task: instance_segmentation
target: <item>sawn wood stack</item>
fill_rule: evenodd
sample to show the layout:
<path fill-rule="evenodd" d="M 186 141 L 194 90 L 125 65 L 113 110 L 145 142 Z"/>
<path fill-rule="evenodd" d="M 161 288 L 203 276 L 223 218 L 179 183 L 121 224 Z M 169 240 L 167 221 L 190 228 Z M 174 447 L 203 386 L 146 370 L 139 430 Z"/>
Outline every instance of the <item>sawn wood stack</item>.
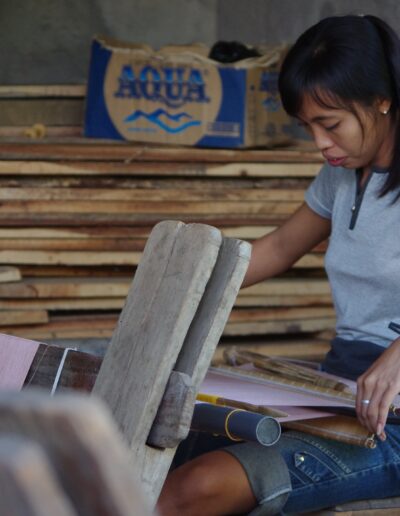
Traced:
<path fill-rule="evenodd" d="M 157 222 L 167 219 L 204 223 L 216 226 L 227 236 L 250 240 L 274 229 L 301 205 L 306 188 L 321 166 L 320 155 L 307 145 L 271 150 L 232 150 L 165 147 L 86 139 L 78 136 L 84 91 L 78 87 L 20 88 L 2 88 L 0 99 L 9 111 L 0 128 L 0 332 L 14 334 L 38 340 L 110 337 L 122 307 L 149 232 Z M 334 327 L 335 322 L 328 283 L 323 270 L 325 243 L 300 260 L 291 271 L 280 277 L 241 291 L 224 333 L 216 358 L 220 357 L 224 343 L 246 345 L 246 349 L 263 350 L 269 353 L 297 357 L 320 357 L 327 349 L 327 337 Z M 76 115 L 66 125 L 62 106 L 73 105 Z M 58 101 L 60 116 L 47 106 L 52 99 Z"/>

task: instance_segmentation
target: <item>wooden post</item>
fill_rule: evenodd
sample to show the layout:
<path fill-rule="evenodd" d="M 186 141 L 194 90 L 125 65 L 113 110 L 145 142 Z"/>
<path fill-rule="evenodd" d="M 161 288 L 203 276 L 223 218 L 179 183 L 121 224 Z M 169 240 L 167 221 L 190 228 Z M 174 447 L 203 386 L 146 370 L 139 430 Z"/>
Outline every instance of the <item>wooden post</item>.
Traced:
<path fill-rule="evenodd" d="M 193 396 L 204 377 L 237 295 L 250 259 L 250 244 L 232 239 L 223 239 L 219 231 L 212 227 L 200 224 L 186 224 L 166 220 L 155 227 L 150 236 L 118 323 L 92 392 L 107 402 L 132 452 L 132 459 L 139 473 L 143 488 L 152 505 L 156 502 L 174 455 L 176 442 L 170 441 L 174 447 L 162 449 L 154 447 L 154 442 L 163 443 L 163 434 L 182 411 L 186 412 L 185 421 L 190 421 L 193 404 Z M 179 386 L 179 404 L 173 402 L 175 394 L 166 391 L 172 372 L 180 378 L 169 385 L 187 385 L 186 395 Z M 179 437 L 186 433 L 179 424 Z M 150 432 L 153 446 L 147 445 Z M 167 406 L 162 404 L 164 394 Z"/>

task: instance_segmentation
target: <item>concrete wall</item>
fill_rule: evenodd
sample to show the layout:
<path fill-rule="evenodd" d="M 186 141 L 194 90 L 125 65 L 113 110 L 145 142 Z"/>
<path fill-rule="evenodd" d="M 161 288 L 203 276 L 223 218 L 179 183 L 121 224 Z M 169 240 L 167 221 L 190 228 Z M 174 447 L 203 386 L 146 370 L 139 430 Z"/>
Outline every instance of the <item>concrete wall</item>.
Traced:
<path fill-rule="evenodd" d="M 400 32 L 400 2 L 394 0 L 167 0 L 0 0 L 0 32 L 1 36 L 0 61 L 0 84 L 73 84 L 86 82 L 91 39 L 94 34 L 103 34 L 130 41 L 144 42 L 156 47 L 169 43 L 182 43 L 201 41 L 211 46 L 217 39 L 237 40 L 251 43 L 293 41 L 303 30 L 323 17 L 334 14 L 363 13 L 377 14 L 386 19 Z"/>

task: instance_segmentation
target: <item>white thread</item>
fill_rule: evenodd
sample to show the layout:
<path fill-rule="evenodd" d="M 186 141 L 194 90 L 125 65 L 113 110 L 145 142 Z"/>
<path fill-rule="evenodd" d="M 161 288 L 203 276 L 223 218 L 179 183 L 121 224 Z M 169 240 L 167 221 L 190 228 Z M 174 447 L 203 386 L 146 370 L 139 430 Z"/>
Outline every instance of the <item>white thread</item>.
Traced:
<path fill-rule="evenodd" d="M 55 377 L 50 395 L 53 396 L 57 388 L 61 375 L 68 351 L 72 350 L 76 352 L 77 348 L 65 348 Z"/>

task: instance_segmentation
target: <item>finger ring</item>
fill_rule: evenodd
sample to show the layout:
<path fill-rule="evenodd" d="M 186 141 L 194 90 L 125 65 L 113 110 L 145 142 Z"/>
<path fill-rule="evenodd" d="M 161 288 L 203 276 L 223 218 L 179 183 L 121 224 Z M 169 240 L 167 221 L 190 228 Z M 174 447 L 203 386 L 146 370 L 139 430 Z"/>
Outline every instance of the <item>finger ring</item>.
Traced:
<path fill-rule="evenodd" d="M 371 402 L 370 401 L 369 399 L 365 399 L 361 400 L 361 403 L 365 405 L 367 405 Z"/>

